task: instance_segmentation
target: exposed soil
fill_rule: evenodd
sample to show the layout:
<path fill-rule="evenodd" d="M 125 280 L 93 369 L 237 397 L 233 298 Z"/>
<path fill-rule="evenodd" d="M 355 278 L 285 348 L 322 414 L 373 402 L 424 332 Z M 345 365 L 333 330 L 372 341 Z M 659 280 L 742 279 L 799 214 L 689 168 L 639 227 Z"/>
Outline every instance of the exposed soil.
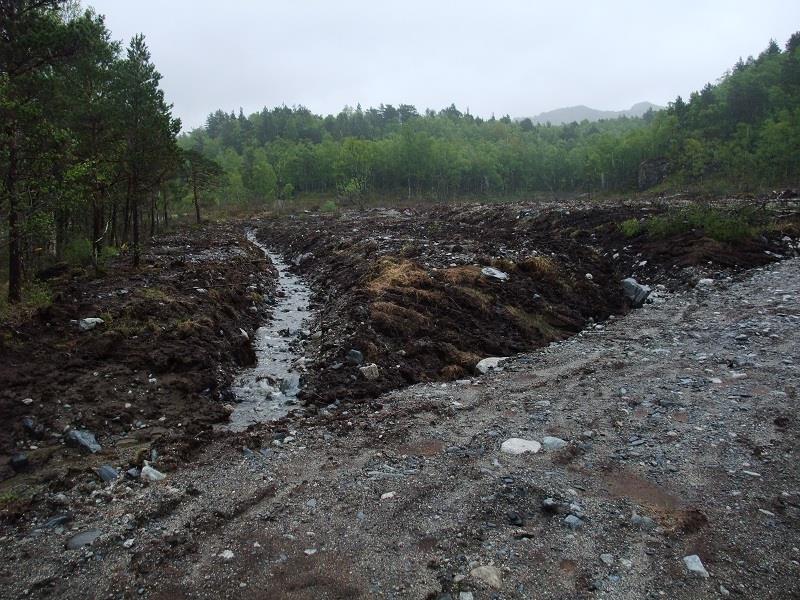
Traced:
<path fill-rule="evenodd" d="M 796 258 L 708 286 L 663 295 L 663 300 L 505 364 L 503 372 L 458 383 L 421 384 L 382 396 L 375 403 L 343 402 L 340 408 L 295 418 L 289 429 L 267 425 L 211 442 L 193 464 L 152 485 L 130 480 L 104 485 L 87 481 L 60 497 L 49 493 L 39 508 L 5 531 L 0 548 L 0 590 L 4 598 L 350 598 L 435 599 L 618 599 L 796 598 L 800 593 L 798 432 L 797 399 L 800 346 L 800 264 Z M 543 440 L 549 434 L 567 441 L 565 448 L 515 456 L 499 450 L 509 437 Z M 95 529 L 99 535 L 92 545 L 66 551 L 63 544 L 76 533 Z M 710 577 L 692 576 L 682 561 L 697 554 Z M 583 525 L 573 531 L 564 522 L 567 513 L 581 513 Z M 68 511 L 71 520 L 58 527 L 46 527 L 47 519 Z"/>
<path fill-rule="evenodd" d="M 0 479 L 14 474 L 6 464 L 11 454 L 21 449 L 28 455 L 31 471 L 44 480 L 64 474 L 64 460 L 81 455 L 77 449 L 64 449 L 63 436 L 66 427 L 91 430 L 106 451 L 100 456 L 80 460 L 82 470 L 100 462 L 141 464 L 140 450 L 149 454 L 153 443 L 164 456 L 164 469 L 207 440 L 211 425 L 228 419 L 224 402 L 233 369 L 255 360 L 249 340 L 255 327 L 268 317 L 268 300 L 272 292 L 273 272 L 263 255 L 244 239 L 242 227 L 209 226 L 155 238 L 143 256 L 141 269 L 131 269 L 125 256 L 109 267 L 106 276 L 93 277 L 82 270 L 69 271 L 50 282 L 56 292 L 55 302 L 26 322 L 3 326 L 0 332 L 0 409 L 5 420 L 0 432 Z M 90 331 L 81 331 L 75 320 L 97 316 L 105 321 Z M 54 471 L 49 475 L 41 472 L 42 467 Z"/>
<path fill-rule="evenodd" d="M 589 208 L 565 203 L 554 205 L 441 206 L 415 210 L 378 210 L 340 215 L 311 214 L 263 220 L 258 230 L 261 239 L 294 261 L 297 271 L 308 277 L 322 310 L 316 330 L 321 336 L 302 397 L 321 405 L 348 398 L 369 398 L 387 390 L 423 381 L 451 380 L 475 374 L 475 364 L 486 356 L 508 356 L 572 336 L 590 322 L 625 313 L 629 308 L 620 291 L 620 280 L 631 275 L 646 283 L 674 290 L 693 286 L 702 273 L 721 275 L 765 264 L 786 250 L 782 230 L 775 229 L 766 236 L 732 244 L 716 242 L 698 230 L 656 241 L 643 234 L 629 240 L 617 228 L 623 220 L 660 214 L 664 206 L 646 203 L 628 207 L 619 203 Z M 354 348 L 363 354 L 365 363 L 377 363 L 381 374 L 377 380 L 365 379 L 347 355 Z M 480 274 L 487 265 L 504 271 L 510 278 L 500 281 Z M 797 229 L 796 213 L 782 223 L 783 228 Z"/>
<path fill-rule="evenodd" d="M 623 236 L 616 223 L 662 210 L 655 204 L 592 207 L 527 205 L 445 207 L 273 218 L 186 230 L 154 239 L 139 270 L 127 268 L 124 257 L 101 278 L 70 270 L 51 281 L 57 299 L 33 318 L 0 330 L 0 410 L 6 421 L 0 433 L 0 565 L 1 597 L 326 598 L 473 598 L 709 598 L 734 593 L 744 597 L 789 598 L 799 594 L 797 374 L 800 273 L 796 256 L 799 250 L 797 213 L 789 214 L 756 238 L 731 245 L 712 241 L 697 230 L 664 240 Z M 311 405 L 243 432 L 212 431 L 230 415 L 232 374 L 253 362 L 253 331 L 268 320 L 276 272 L 243 234 L 254 223 L 263 242 L 282 254 L 312 286 L 316 319 L 304 335 L 304 398 Z M 137 477 L 101 483 L 96 468 L 142 466 L 147 459 L 166 475 L 166 481 L 148 483 Z M 515 457 L 499 451 L 510 436 L 543 441 L 546 435 L 564 439 L 567 446 Z M 621 292 L 620 279 L 631 275 L 655 288 L 654 303 L 632 312 Z M 67 428 L 91 429 L 104 449 L 90 456 L 64 444 Z M 512 355 L 499 373 L 480 377 L 474 369 L 481 357 Z M 688 575 L 681 557 L 697 553 L 712 577 L 702 580 Z M 91 545 L 64 550 L 73 535 L 90 530 L 99 532 Z M 105 322 L 86 332 L 70 321 L 99 316 Z M 23 451 L 30 461 L 16 474 L 6 460 Z M 566 513 L 579 513 L 584 525 L 574 531 L 563 524 Z M 501 281 L 481 273 L 490 266 L 509 275 Z M 371 362 L 379 371 L 373 380 L 358 368 Z"/>

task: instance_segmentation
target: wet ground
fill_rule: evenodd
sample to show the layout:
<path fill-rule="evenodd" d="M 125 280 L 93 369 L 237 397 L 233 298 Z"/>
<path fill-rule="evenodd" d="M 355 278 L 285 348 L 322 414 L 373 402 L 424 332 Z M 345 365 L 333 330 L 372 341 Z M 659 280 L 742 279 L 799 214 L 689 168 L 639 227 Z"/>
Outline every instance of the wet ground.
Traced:
<path fill-rule="evenodd" d="M 502 372 L 461 382 L 421 384 L 382 396 L 373 404 L 356 401 L 284 424 L 262 426 L 209 443 L 193 463 L 154 484 L 126 481 L 43 495 L 41 508 L 3 531 L 0 548 L 0 593 L 5 598 L 317 598 L 466 599 L 588 599 L 621 600 L 758 598 L 783 600 L 800 595 L 798 424 L 797 418 L 800 267 L 796 259 L 664 296 L 663 300 L 506 363 Z M 513 436 L 542 442 L 554 435 L 566 444 L 519 456 L 502 452 L 503 442 Z M 68 540 L 88 531 L 97 536 L 91 544 L 66 550 Z M 683 558 L 696 555 L 709 577 L 690 573 Z M 66 512 L 70 518 L 55 527 L 47 521 Z M 579 516 L 581 525 L 570 528 L 566 518 Z"/>
<path fill-rule="evenodd" d="M 490 206 L 441 206 L 402 210 L 388 209 L 338 215 L 309 213 L 283 218 L 260 220 L 259 235 L 270 240 L 310 282 L 320 317 L 311 327 L 319 338 L 309 349 L 309 373 L 302 399 L 321 406 L 352 398 L 370 399 L 382 392 L 418 382 L 452 380 L 473 375 L 478 361 L 488 356 L 508 356 L 570 337 L 590 323 L 626 313 L 629 307 L 619 288 L 621 279 L 632 276 L 649 285 L 667 290 L 688 289 L 704 276 L 728 274 L 771 262 L 786 251 L 784 234 L 797 229 L 797 212 L 781 217 L 781 225 L 762 236 L 727 244 L 715 241 L 695 230 L 655 240 L 644 234 L 626 238 L 617 225 L 628 219 L 645 219 L 665 211 L 661 204 L 644 202 L 628 205 L 617 202 L 586 208 L 567 202 L 554 205 L 509 204 Z M 377 378 L 364 377 L 361 366 L 374 363 L 380 370 Z M 508 274 L 504 281 L 484 275 L 488 267 Z M 348 359 L 354 349 L 364 358 L 362 362 Z"/>
<path fill-rule="evenodd" d="M 796 444 L 797 262 L 752 272 L 800 251 L 797 212 L 778 212 L 761 235 L 732 244 L 716 242 L 696 230 L 658 240 L 646 235 L 623 236 L 617 223 L 660 213 L 662 205 L 643 203 L 581 207 L 577 204 L 477 206 L 298 215 L 189 229 L 154 239 L 139 270 L 128 269 L 123 256 L 103 277 L 69 269 L 51 281 L 55 303 L 24 322 L 2 324 L 0 339 L 0 408 L 7 424 L 0 432 L 0 538 L 4 551 L 0 579 L 3 597 L 85 597 L 88 588 L 105 597 L 355 597 L 436 598 L 474 592 L 476 597 L 645 597 L 653 590 L 690 599 L 723 596 L 721 589 L 778 598 L 794 593 L 797 485 L 792 459 Z M 513 460 L 497 450 L 507 436 L 543 440 L 546 434 L 562 437 L 568 448 Z M 584 537 L 538 509 L 546 494 L 587 517 Z M 632 313 L 619 285 L 628 275 L 654 287 L 653 304 Z M 681 572 L 682 552 L 699 554 L 714 578 L 697 586 Z M 92 431 L 102 449 L 88 454 L 66 443 L 70 430 Z M 486 356 L 514 356 L 498 377 L 481 377 L 475 365 Z M 148 462 L 167 478 L 152 484 L 122 475 Z M 634 510 L 653 519 L 660 530 L 640 535 L 627 516 Z M 494 565 L 502 572 L 499 588 L 470 573 L 477 567 Z M 73 535 L 97 530 L 94 545 L 64 551 Z M 113 484 L 100 480 L 102 465 L 119 471 Z M 85 332 L 76 323 L 87 316 L 104 320 Z M 614 562 L 599 568 L 595 554 L 610 554 Z M 258 245 L 245 239 L 246 227 L 256 228 Z M 750 553 L 727 548 L 731 539 Z"/>
<path fill-rule="evenodd" d="M 237 375 L 231 388 L 236 404 L 224 428 L 233 431 L 242 431 L 252 424 L 277 419 L 286 415 L 290 408 L 297 405 L 296 398 L 301 386 L 301 379 L 304 373 L 304 334 L 312 316 L 310 305 L 311 289 L 298 277 L 291 274 L 279 255 L 270 252 L 267 246 L 258 241 L 252 232 L 247 232 L 247 239 L 262 250 L 277 272 L 274 299 L 270 307 L 271 318 L 255 331 L 253 346 L 255 353 L 255 366 L 243 368 Z"/>

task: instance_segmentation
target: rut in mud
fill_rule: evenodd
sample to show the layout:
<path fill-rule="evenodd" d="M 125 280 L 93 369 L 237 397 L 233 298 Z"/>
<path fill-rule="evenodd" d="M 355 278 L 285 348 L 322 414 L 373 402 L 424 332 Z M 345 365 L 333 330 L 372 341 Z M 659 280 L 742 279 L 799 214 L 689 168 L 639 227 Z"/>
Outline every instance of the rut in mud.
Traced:
<path fill-rule="evenodd" d="M 301 377 L 303 373 L 303 329 L 311 317 L 310 302 L 311 291 L 300 278 L 290 273 L 288 267 L 277 254 L 270 252 L 266 246 L 258 241 L 253 231 L 248 231 L 247 240 L 258 247 L 271 262 L 277 273 L 276 289 L 270 311 L 273 317 L 256 330 L 253 343 L 256 360 L 255 366 L 243 369 L 237 376 L 231 388 L 236 404 L 225 429 L 240 431 L 252 424 L 276 419 L 285 416 L 293 405 L 297 404 L 296 398 L 301 386 Z"/>

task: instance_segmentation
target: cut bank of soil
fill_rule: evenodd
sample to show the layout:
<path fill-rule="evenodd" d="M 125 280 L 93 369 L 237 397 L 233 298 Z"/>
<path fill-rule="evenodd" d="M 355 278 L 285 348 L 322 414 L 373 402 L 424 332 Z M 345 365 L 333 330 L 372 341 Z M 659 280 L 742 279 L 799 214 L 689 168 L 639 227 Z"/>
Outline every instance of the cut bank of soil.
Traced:
<path fill-rule="evenodd" d="M 262 253 L 245 239 L 243 227 L 204 226 L 154 238 L 143 253 L 141 269 L 130 269 L 124 256 L 110 266 L 106 276 L 94 277 L 78 269 L 50 282 L 56 295 L 53 303 L 22 324 L 3 324 L 0 334 L 0 408 L 5 422 L 0 431 L 0 480 L 14 474 L 6 463 L 11 454 L 22 450 L 29 456 L 31 470 L 44 481 L 67 468 L 80 451 L 62 446 L 66 427 L 91 430 L 105 450 L 98 455 L 79 459 L 81 470 L 103 463 L 141 465 L 143 451 L 149 456 L 151 442 L 168 455 L 160 461 L 160 468 L 167 468 L 206 440 L 212 424 L 227 420 L 228 412 L 224 406 L 233 369 L 254 362 L 250 339 L 255 328 L 268 317 L 265 300 L 273 294 L 274 272 Z M 97 316 L 105 321 L 90 331 L 80 331 L 75 320 Z M 26 431 L 23 418 L 31 417 Z"/>
<path fill-rule="evenodd" d="M 630 206 L 615 204 L 588 208 L 564 203 L 554 207 L 528 204 L 445 206 L 413 210 L 374 210 L 362 213 L 310 214 L 259 220 L 259 239 L 284 254 L 310 282 L 322 309 L 315 330 L 319 338 L 317 360 L 310 364 L 303 398 L 319 406 L 346 399 L 373 397 L 387 390 L 423 381 L 452 380 L 474 374 L 476 362 L 485 357 L 514 355 L 569 337 L 591 322 L 626 313 L 629 307 L 620 290 L 620 280 L 633 275 L 643 283 L 675 289 L 694 286 L 701 273 L 724 274 L 773 261 L 785 249 L 780 232 L 731 244 L 714 241 L 697 230 L 662 239 L 650 239 L 646 234 L 626 239 L 617 225 L 628 219 L 657 215 L 665 208 L 647 203 Z M 353 348 L 362 353 L 365 363 L 377 363 L 381 377 L 367 380 L 347 357 Z M 481 274 L 481 269 L 490 265 L 510 275 L 503 282 Z"/>

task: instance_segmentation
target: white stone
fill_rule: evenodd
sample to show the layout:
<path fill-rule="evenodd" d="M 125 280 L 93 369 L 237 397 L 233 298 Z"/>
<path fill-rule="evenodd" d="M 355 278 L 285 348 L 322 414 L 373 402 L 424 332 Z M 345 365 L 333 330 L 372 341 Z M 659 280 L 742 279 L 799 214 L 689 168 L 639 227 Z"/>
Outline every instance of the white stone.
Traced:
<path fill-rule="evenodd" d="M 508 357 L 489 357 L 484 359 L 483 359 L 477 363 L 476 368 L 481 374 L 485 374 L 492 370 L 497 369 L 501 363 L 508 359 Z"/>
<path fill-rule="evenodd" d="M 703 578 L 708 578 L 709 574 L 702 563 L 698 555 L 684 556 L 683 561 L 688 571 L 693 574 Z"/>
<path fill-rule="evenodd" d="M 380 372 L 379 367 L 373 363 L 368 365 L 360 367 L 359 369 L 364 378 L 368 380 L 377 380 L 380 376 Z"/>
<path fill-rule="evenodd" d="M 387 500 L 392 499 L 396 496 L 396 492 L 392 491 L 391 492 L 387 492 L 382 494 L 380 498 L 382 500 Z"/>
<path fill-rule="evenodd" d="M 229 549 L 227 549 L 218 555 L 222 558 L 227 561 L 227 560 L 231 560 L 234 556 L 234 553 Z"/>
<path fill-rule="evenodd" d="M 481 269 L 481 272 L 484 276 L 503 281 L 507 280 L 509 276 L 508 274 L 492 267 L 485 267 Z"/>
<path fill-rule="evenodd" d="M 541 444 L 534 440 L 528 440 L 520 438 L 510 438 L 501 444 L 501 451 L 508 454 L 517 455 L 527 453 L 537 453 L 541 448 Z"/>
<path fill-rule="evenodd" d="M 78 323 L 79 328 L 83 331 L 88 331 L 95 328 L 96 326 L 104 323 L 104 319 L 93 317 L 88 318 L 80 319 Z"/>
<path fill-rule="evenodd" d="M 150 464 L 146 464 L 141 470 L 140 477 L 145 480 L 150 481 L 160 481 L 165 479 L 166 475 L 157 470 L 149 465 Z"/>
<path fill-rule="evenodd" d="M 493 566 L 479 566 L 470 572 L 471 576 L 482 581 L 495 589 L 500 589 L 502 585 L 501 573 L 499 569 Z"/>

